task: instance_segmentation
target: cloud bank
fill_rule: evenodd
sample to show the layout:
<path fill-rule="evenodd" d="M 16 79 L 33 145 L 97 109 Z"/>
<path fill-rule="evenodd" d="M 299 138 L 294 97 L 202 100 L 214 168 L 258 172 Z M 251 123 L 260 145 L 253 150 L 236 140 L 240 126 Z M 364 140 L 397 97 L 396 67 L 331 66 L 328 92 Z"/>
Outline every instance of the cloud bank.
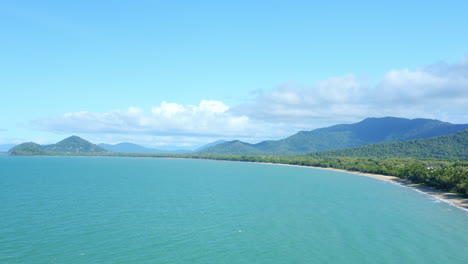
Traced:
<path fill-rule="evenodd" d="M 159 106 L 153 107 L 148 111 L 138 107 L 130 107 L 124 110 L 116 110 L 100 113 L 85 111 L 64 114 L 56 117 L 32 120 L 33 125 L 45 130 L 60 133 L 108 134 L 132 134 L 142 136 L 146 135 L 164 137 L 182 136 L 191 137 L 208 137 L 249 138 L 254 140 L 258 137 L 265 137 L 261 130 L 267 127 L 270 131 L 276 125 L 254 122 L 246 115 L 236 115 L 228 111 L 229 107 L 220 101 L 212 100 L 203 100 L 197 105 L 185 105 L 163 101 Z"/>
<path fill-rule="evenodd" d="M 268 91 L 258 91 L 250 102 L 229 107 L 219 100 L 203 100 L 197 105 L 184 105 L 171 102 L 164 102 L 148 110 L 137 107 L 130 107 L 124 110 L 114 110 L 102 113 L 86 111 L 69 113 L 54 117 L 33 120 L 33 124 L 41 129 L 61 133 L 83 133 L 99 135 L 116 135 L 132 135 L 153 140 L 157 137 L 161 140 L 174 141 L 183 137 L 190 142 L 201 142 L 200 137 L 217 139 L 222 138 L 240 138 L 255 141 L 285 137 L 299 130 L 310 130 L 318 127 L 340 123 L 355 122 L 367 117 L 394 116 L 413 118 L 420 117 L 438 119 L 455 123 L 465 123 L 468 119 L 468 56 L 460 61 L 452 64 L 439 63 L 413 70 L 407 69 L 389 70 L 376 85 L 370 85 L 366 79 L 352 74 L 324 79 L 312 85 L 299 85 L 289 82 Z"/>
<path fill-rule="evenodd" d="M 459 62 L 451 64 L 443 63 L 438 63 L 413 71 L 408 69 L 398 70 L 393 70 L 384 75 L 382 79 L 376 88 L 374 104 L 379 112 L 377 113 L 388 114 L 395 112 L 401 115 L 416 116 L 423 116 L 440 119 L 453 122 L 466 122 L 468 119 L 468 57 L 466 57 Z"/>
<path fill-rule="evenodd" d="M 352 122 L 370 116 L 398 116 L 411 118 L 418 117 L 434 118 L 457 123 L 468 121 L 468 56 L 459 62 L 451 64 L 441 63 L 414 70 L 405 69 L 399 70 L 391 70 L 384 75 L 377 85 L 371 86 L 364 78 L 360 78 L 352 74 L 322 80 L 311 86 L 302 86 L 289 83 L 284 84 L 268 92 L 260 92 L 253 102 L 236 106 L 231 110 L 235 113 L 248 116 L 254 119 L 265 120 L 272 122 L 280 121 L 297 124 L 313 126 L 313 124 L 325 123 Z"/>
<path fill-rule="evenodd" d="M 366 103 L 367 92 L 368 86 L 365 81 L 351 74 L 339 77 L 334 77 L 320 81 L 312 86 L 300 86 L 293 83 L 286 83 L 268 92 L 260 92 L 252 103 L 243 104 L 233 107 L 232 112 L 241 115 L 245 115 L 258 120 L 267 120 L 270 122 L 282 122 L 307 127 L 313 127 L 315 123 L 340 121 L 353 119 L 359 116 L 366 116 L 368 109 Z"/>
<path fill-rule="evenodd" d="M 223 135 L 221 134 L 233 135 L 242 134 L 248 127 L 249 118 L 246 116 L 234 116 L 227 113 L 228 107 L 219 101 L 209 100 L 202 100 L 199 105 L 183 105 L 175 103 L 170 103 L 163 101 L 159 106 L 153 107 L 148 111 L 138 107 L 130 107 L 125 110 L 115 110 L 103 113 L 99 113 L 86 111 L 71 113 L 66 113 L 62 116 L 46 119 L 42 119 L 34 120 L 36 124 L 46 129 L 58 132 L 65 132 L 74 131 L 82 133 L 149 133 L 170 134 L 213 135 Z"/>

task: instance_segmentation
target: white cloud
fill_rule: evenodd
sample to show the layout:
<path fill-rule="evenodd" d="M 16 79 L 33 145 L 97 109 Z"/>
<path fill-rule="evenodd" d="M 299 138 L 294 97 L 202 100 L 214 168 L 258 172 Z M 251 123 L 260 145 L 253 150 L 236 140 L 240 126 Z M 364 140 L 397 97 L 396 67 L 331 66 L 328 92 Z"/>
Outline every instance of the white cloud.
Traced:
<path fill-rule="evenodd" d="M 396 70 L 391 71 L 385 75 L 378 86 L 378 95 L 385 101 L 395 101 L 416 103 L 420 104 L 429 101 L 445 101 L 447 98 L 456 100 L 461 99 L 466 100 L 468 93 L 468 68 L 467 71 L 466 76 L 459 76 L 455 77 L 450 74 L 446 75 L 437 75 L 424 69 L 413 71 L 406 69 L 398 71 Z"/>
<path fill-rule="evenodd" d="M 255 119 L 273 122 L 280 121 L 299 128 L 308 126 L 310 130 L 315 127 L 335 123 L 356 121 L 371 116 L 398 116 L 411 118 L 418 117 L 434 118 L 457 123 L 466 123 L 467 118 L 468 92 L 468 56 L 459 62 L 450 64 L 444 63 L 439 63 L 415 70 L 404 69 L 400 70 L 392 70 L 386 73 L 375 87 L 368 85 L 366 81 L 351 74 L 322 80 L 311 86 L 303 86 L 287 83 L 268 92 L 260 91 L 252 103 L 244 104 L 233 107 L 231 111 L 237 114 L 245 115 Z"/>
<path fill-rule="evenodd" d="M 149 111 L 136 107 L 130 107 L 125 110 L 115 110 L 103 113 L 99 113 L 86 111 L 70 113 L 66 113 L 61 116 L 49 118 L 32 120 L 34 125 L 45 130 L 61 133 L 110 134 L 129 134 L 154 136 L 223 137 L 227 138 L 232 137 L 248 138 L 252 140 L 259 138 L 278 136 L 277 129 L 268 136 L 264 129 L 272 130 L 277 124 L 265 124 L 261 125 L 257 122 L 252 122 L 248 116 L 234 114 L 228 111 L 229 107 L 220 101 L 210 100 L 203 100 L 197 105 L 184 105 L 175 103 L 163 102 Z"/>
<path fill-rule="evenodd" d="M 374 107 L 380 113 L 384 113 L 388 115 L 398 115 L 410 117 L 428 117 L 456 123 L 465 123 L 468 118 L 468 57 L 466 57 L 458 62 L 450 64 L 446 63 L 438 63 L 414 70 L 405 69 L 401 70 L 393 70 L 385 74 L 372 95 L 376 98 L 374 103 Z"/>
<path fill-rule="evenodd" d="M 323 80 L 312 86 L 300 86 L 290 82 L 282 85 L 269 92 L 260 92 L 253 103 L 244 104 L 233 107 L 231 111 L 237 114 L 246 115 L 257 120 L 267 120 L 271 122 L 284 122 L 299 129 L 310 129 L 318 126 L 322 123 L 333 123 L 338 120 L 341 121 L 354 120 L 355 116 L 364 115 L 367 111 L 367 107 L 364 103 L 368 87 L 367 83 L 354 75 L 349 74 L 344 76 L 331 78 Z"/>
<path fill-rule="evenodd" d="M 320 102 L 327 102 L 333 104 L 349 103 L 351 102 L 355 103 L 359 101 L 359 96 L 363 94 L 367 86 L 366 82 L 362 80 L 351 74 L 340 77 L 333 77 L 328 79 L 322 80 L 318 82 L 315 89 L 317 90 L 319 96 Z"/>

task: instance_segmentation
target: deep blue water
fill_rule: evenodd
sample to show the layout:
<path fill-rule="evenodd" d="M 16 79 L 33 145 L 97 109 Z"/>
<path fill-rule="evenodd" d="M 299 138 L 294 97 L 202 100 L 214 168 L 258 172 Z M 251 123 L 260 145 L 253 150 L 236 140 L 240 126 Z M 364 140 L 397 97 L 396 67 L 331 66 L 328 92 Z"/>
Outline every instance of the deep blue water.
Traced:
<path fill-rule="evenodd" d="M 316 169 L 260 164 L 213 161 L 137 158 L 51 157 L 12 157 L 0 155 L 0 263 L 269 263 L 468 263 L 468 212 L 416 191 L 393 184 L 357 175 Z"/>

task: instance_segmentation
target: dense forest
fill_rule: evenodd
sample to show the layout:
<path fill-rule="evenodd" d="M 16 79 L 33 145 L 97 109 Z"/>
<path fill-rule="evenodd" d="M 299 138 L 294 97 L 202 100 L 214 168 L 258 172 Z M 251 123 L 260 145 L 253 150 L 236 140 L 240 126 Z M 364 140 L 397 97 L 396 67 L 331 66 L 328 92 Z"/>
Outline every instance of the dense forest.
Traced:
<path fill-rule="evenodd" d="M 375 144 L 352 148 L 335 150 L 331 150 L 312 153 L 309 155 L 316 157 L 370 157 L 389 158 L 402 157 L 425 158 L 436 158 L 440 159 L 461 158 L 468 158 L 468 130 L 464 130 L 454 134 L 443 136 L 405 141 L 385 143 Z"/>

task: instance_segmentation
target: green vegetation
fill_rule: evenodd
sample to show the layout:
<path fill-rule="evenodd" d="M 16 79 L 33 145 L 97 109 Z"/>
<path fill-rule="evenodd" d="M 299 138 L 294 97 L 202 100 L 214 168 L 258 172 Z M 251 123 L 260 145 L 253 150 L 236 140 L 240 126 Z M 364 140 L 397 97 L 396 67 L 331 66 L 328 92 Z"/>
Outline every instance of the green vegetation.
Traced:
<path fill-rule="evenodd" d="M 440 159 L 461 158 L 468 158 L 468 130 L 464 130 L 451 135 L 422 139 L 413 140 L 400 142 L 396 142 L 376 144 L 347 149 L 323 151 L 310 154 L 311 156 L 318 157 L 367 157 L 390 158 L 401 158 L 405 157 L 422 158 L 436 158 Z"/>
<path fill-rule="evenodd" d="M 11 155 L 22 155 L 26 156 L 33 155 L 46 155 L 47 153 L 43 148 L 41 145 L 31 142 L 26 142 L 28 143 L 23 143 L 14 147 L 7 152 Z"/>
<path fill-rule="evenodd" d="M 353 124 L 345 124 L 322 128 L 310 131 L 302 131 L 282 140 L 275 140 L 265 141 L 255 144 L 246 143 L 238 140 L 227 142 L 203 149 L 197 152 L 199 154 L 217 154 L 226 155 L 230 154 L 234 155 L 238 154 L 251 155 L 292 155 L 305 154 L 310 152 L 357 147 L 365 145 L 433 137 L 451 134 L 468 128 L 468 124 L 462 125 L 452 124 L 436 120 L 424 119 L 415 119 L 411 120 L 402 118 L 388 117 L 383 118 L 368 118 L 360 122 Z"/>
<path fill-rule="evenodd" d="M 73 154 L 96 153 L 107 153 L 108 151 L 79 137 L 75 136 L 71 136 L 55 144 L 43 146 L 32 142 L 28 143 L 24 143 L 16 146 L 9 150 L 9 155 L 24 155 L 28 156 L 41 155 L 69 155 Z"/>
<path fill-rule="evenodd" d="M 44 150 L 48 152 L 59 153 L 81 153 L 85 152 L 90 153 L 109 152 L 108 151 L 77 136 L 71 136 L 55 144 L 44 146 Z"/>

